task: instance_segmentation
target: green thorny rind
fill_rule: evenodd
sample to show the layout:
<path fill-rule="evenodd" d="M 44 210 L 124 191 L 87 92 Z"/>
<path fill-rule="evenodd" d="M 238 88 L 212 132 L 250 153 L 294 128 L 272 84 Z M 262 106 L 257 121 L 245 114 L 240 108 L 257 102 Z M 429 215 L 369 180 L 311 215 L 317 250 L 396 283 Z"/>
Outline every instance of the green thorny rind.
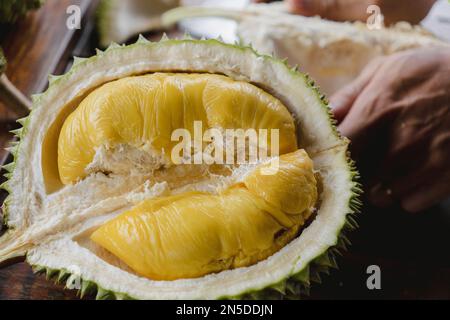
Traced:
<path fill-rule="evenodd" d="M 19 18 L 26 14 L 30 10 L 38 9 L 44 2 L 46 0 L 2 0 L 0 3 L 0 24 L 5 23 L 14 23 Z"/>
<path fill-rule="evenodd" d="M 340 231 L 337 243 L 312 261 L 302 270 L 288 276 L 283 280 L 266 288 L 262 288 L 253 292 L 246 292 L 239 296 L 223 297 L 225 299 L 278 299 L 282 298 L 297 299 L 304 295 L 309 295 L 311 282 L 321 283 L 321 274 L 327 274 L 330 268 L 337 268 L 336 257 L 341 255 L 350 244 L 345 233 L 358 227 L 353 216 L 360 211 L 362 204 L 358 197 L 363 193 L 359 181 L 359 176 L 354 163 L 347 153 L 347 161 L 352 182 L 352 194 L 348 205 L 349 211 L 346 215 L 346 222 Z M 331 125 L 336 136 L 341 138 L 327 100 L 320 92 L 318 88 L 308 76 L 298 71 L 298 68 L 291 68 L 286 61 L 267 55 L 259 54 L 251 45 L 227 44 L 214 39 L 202 40 L 182 39 L 169 39 L 165 34 L 160 42 L 169 42 L 175 44 L 180 44 L 188 42 L 198 42 L 219 45 L 245 51 L 249 50 L 259 58 L 266 59 L 282 64 L 290 74 L 304 79 L 307 84 L 316 94 L 327 114 Z M 90 58 L 78 60 L 69 72 L 62 76 L 53 79 L 47 91 L 42 94 L 33 97 L 33 107 L 36 107 L 40 99 L 59 82 L 63 81 L 77 71 L 79 67 L 113 51 L 122 50 L 138 45 L 153 46 L 159 42 L 150 42 L 141 35 L 136 43 L 128 46 L 123 46 L 113 43 L 104 51 L 98 50 L 96 55 Z M 118 293 L 102 288 L 92 281 L 85 279 L 80 279 L 81 285 L 79 292 L 81 296 L 90 293 L 96 293 L 96 299 L 133 299 L 124 293 Z M 17 120 L 23 128 L 13 132 L 18 140 L 10 150 L 14 158 L 13 164 L 9 164 L 3 169 L 7 171 L 8 180 L 12 175 L 20 146 L 20 141 L 25 136 L 29 122 L 33 114 L 33 110 L 28 117 Z M 38 272 L 46 272 L 47 276 L 52 278 L 57 275 L 56 280 L 63 281 L 71 275 L 69 270 L 56 270 L 40 266 L 32 266 Z M 5 199 L 3 211 L 6 223 L 8 199 Z M 7 182 L 0 186 L 10 193 Z"/>
<path fill-rule="evenodd" d="M 227 297 L 223 297 L 223 299 L 257 300 L 268 299 L 272 300 L 287 299 L 299 299 L 310 294 L 310 288 L 312 283 L 321 283 L 321 276 L 329 274 L 329 269 L 338 269 L 337 259 L 347 248 L 350 243 L 345 235 L 346 231 L 354 229 L 355 225 L 353 218 L 349 216 L 346 224 L 341 232 L 337 244 L 329 249 L 313 261 L 302 270 L 275 284 L 260 290 L 245 293 L 239 296 Z M 126 294 L 104 289 L 92 281 L 80 278 L 79 280 L 80 286 L 78 290 L 79 297 L 91 296 L 98 300 L 123 300 L 136 299 Z M 33 266 L 33 270 L 37 273 L 45 273 L 48 279 L 54 279 L 56 283 L 65 284 L 67 288 L 72 273 L 65 269 L 58 270 L 41 266 Z"/>
<path fill-rule="evenodd" d="M 87 296 L 91 296 L 98 300 L 135 300 L 131 297 L 125 293 L 114 292 L 103 288 L 92 281 L 81 278 L 67 269 L 55 269 L 37 265 L 33 265 L 32 268 L 34 273 L 39 274 L 45 274 L 47 280 L 54 280 L 55 283 L 65 285 L 65 288 L 70 289 L 78 289 L 78 295 L 82 298 Z"/>
<path fill-rule="evenodd" d="M 12 176 L 16 165 L 16 161 L 18 157 L 20 147 L 20 143 L 21 139 L 25 136 L 29 122 L 30 115 L 24 118 L 18 119 L 17 122 L 23 126 L 18 129 L 10 131 L 15 135 L 9 146 L 6 150 L 12 155 L 12 161 L 6 164 L 1 167 L 3 175 L 7 180 L 0 185 L 0 189 L 5 190 L 8 194 L 3 203 L 2 207 L 3 219 L 3 224 L 5 228 L 8 228 L 8 206 L 10 199 L 11 190 L 8 183 Z"/>

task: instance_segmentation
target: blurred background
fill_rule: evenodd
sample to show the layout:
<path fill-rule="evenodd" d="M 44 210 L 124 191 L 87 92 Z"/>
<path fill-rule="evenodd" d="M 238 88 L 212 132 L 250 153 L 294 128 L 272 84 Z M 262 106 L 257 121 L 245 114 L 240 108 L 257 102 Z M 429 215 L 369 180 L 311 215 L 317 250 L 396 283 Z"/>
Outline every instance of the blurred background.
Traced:
<path fill-rule="evenodd" d="M 88 57 L 95 54 L 97 48 L 104 49 L 112 42 L 133 43 L 141 33 L 150 40 L 159 41 L 165 32 L 169 37 L 182 37 L 186 32 L 196 38 L 220 38 L 226 42 L 252 43 L 260 51 L 287 59 L 291 65 L 300 64 L 300 69 L 311 74 L 327 94 L 331 94 L 356 77 L 364 65 L 387 49 L 381 45 L 369 53 L 362 51 L 356 58 L 322 43 L 336 30 L 337 34 L 346 27 L 314 18 L 294 17 L 287 13 L 286 4 L 280 1 L 270 4 L 253 4 L 248 0 L 151 0 L 105 0 L 29 0 L 26 7 L 15 7 L 16 12 L 0 14 L 0 46 L 8 63 L 0 82 L 0 161 L 8 161 L 9 154 L 4 150 L 13 138 L 9 131 L 17 128 L 16 119 L 27 114 L 32 94 L 44 91 L 48 85 L 48 74 L 64 74 L 73 64 L 73 56 Z M 405 212 L 397 205 L 383 210 L 366 204 L 358 221 L 360 228 L 349 235 L 352 245 L 339 262 L 340 269 L 332 271 L 321 285 L 312 286 L 311 299 L 450 299 L 450 256 L 448 247 L 450 243 L 450 203 L 447 201 L 415 216 Z M 49 283 L 41 276 L 35 276 L 28 265 L 20 263 L 0 268 L 0 299 L 69 299 L 75 297 L 75 293 Z M 450 41 L 450 4 L 445 0 L 437 1 L 419 28 L 400 24 L 396 28 L 413 32 L 411 38 L 428 37 L 434 41 Z M 311 20 L 295 20 L 297 24 L 304 25 L 300 31 L 315 36 L 318 50 L 334 50 L 343 56 L 342 61 L 332 60 L 313 66 L 301 62 L 312 58 L 300 49 L 303 37 L 293 37 L 294 29 L 285 29 L 291 19 L 315 19 Z M 382 290 L 368 290 L 366 268 L 371 265 L 380 265 L 382 276 Z M 410 39 L 394 50 L 401 50 L 415 46 L 414 40 Z M 166 12 L 180 5 L 190 6 L 192 10 Z M 352 62 L 350 70 L 345 63 L 345 59 Z M 334 73 L 328 73 L 331 67 L 338 70 Z M 207 10 L 201 10 L 197 6 L 207 6 Z M 5 194 L 0 194 L 0 202 L 4 199 Z M 346 71 L 339 74 L 339 68 Z"/>

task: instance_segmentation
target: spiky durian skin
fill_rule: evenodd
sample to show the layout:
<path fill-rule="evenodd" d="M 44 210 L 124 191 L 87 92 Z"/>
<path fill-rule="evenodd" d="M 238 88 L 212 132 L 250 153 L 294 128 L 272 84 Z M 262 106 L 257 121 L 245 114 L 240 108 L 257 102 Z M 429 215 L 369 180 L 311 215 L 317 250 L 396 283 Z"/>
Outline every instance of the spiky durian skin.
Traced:
<path fill-rule="evenodd" d="M 321 252 L 317 252 L 316 258 L 310 261 L 303 270 L 287 275 L 276 283 L 253 290 L 242 292 L 238 295 L 220 296 L 219 299 L 278 299 L 282 298 L 297 299 L 304 295 L 308 295 L 310 286 L 312 282 L 321 283 L 321 274 L 328 273 L 330 268 L 337 268 L 336 257 L 346 250 L 350 242 L 345 235 L 347 231 L 355 229 L 357 224 L 352 216 L 359 212 L 362 203 L 358 200 L 362 191 L 359 181 L 359 175 L 347 151 L 346 160 L 346 170 L 349 174 L 352 194 L 346 206 L 345 218 L 347 222 L 334 232 L 339 235 L 336 244 L 329 247 Z M 193 40 L 189 39 L 179 40 L 171 40 L 165 37 L 161 41 L 176 45 L 181 45 L 194 42 L 204 43 L 209 45 L 229 47 L 241 51 L 249 50 L 260 59 L 266 59 L 284 65 L 291 76 L 301 78 L 321 102 L 321 106 L 328 115 L 328 121 L 335 136 L 340 140 L 345 141 L 340 135 L 335 125 L 335 121 L 326 99 L 308 76 L 297 71 L 297 68 L 290 68 L 285 61 L 278 60 L 270 56 L 260 55 L 251 46 L 228 45 L 216 40 Z M 81 277 L 81 287 L 79 292 L 82 296 L 88 293 L 96 294 L 96 299 L 136 299 L 127 293 L 112 291 L 104 288 L 91 279 Z M 29 116 L 17 121 L 24 127 L 14 132 L 18 139 L 9 150 L 14 157 L 14 162 L 3 167 L 8 172 L 5 176 L 9 179 L 12 177 L 20 147 L 20 140 L 26 136 L 29 123 L 33 115 L 33 111 Z M 98 51 L 96 56 L 86 59 L 75 59 L 74 67 L 64 76 L 50 78 L 50 88 L 76 71 L 79 66 L 90 63 L 111 51 L 127 49 L 125 47 L 113 44 L 104 52 Z M 48 278 L 56 278 L 56 282 L 62 282 L 70 276 L 70 271 L 63 269 L 56 269 L 40 265 L 36 265 L 29 261 L 37 273 L 45 272 Z M 129 46 L 155 45 L 150 43 L 141 36 L 137 43 Z M 6 218 L 8 214 L 8 199 L 6 199 L 3 206 L 3 213 Z M 33 98 L 33 104 L 37 105 L 42 96 L 36 94 Z M 11 194 L 11 189 L 6 181 L 1 187 Z"/>
<path fill-rule="evenodd" d="M 26 14 L 30 10 L 38 9 L 44 2 L 46 0 L 2 0 L 0 4 L 0 23 L 14 23 L 19 18 Z"/>

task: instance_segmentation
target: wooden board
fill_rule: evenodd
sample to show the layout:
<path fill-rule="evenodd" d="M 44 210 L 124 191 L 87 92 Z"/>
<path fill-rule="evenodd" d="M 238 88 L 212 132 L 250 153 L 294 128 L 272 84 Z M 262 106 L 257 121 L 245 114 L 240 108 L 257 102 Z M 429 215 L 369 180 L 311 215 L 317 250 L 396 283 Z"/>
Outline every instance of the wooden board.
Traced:
<path fill-rule="evenodd" d="M 450 206 L 446 204 L 432 209 L 419 215 L 404 214 L 400 209 L 383 210 L 366 207 L 359 218 L 360 228 L 348 236 L 353 243 L 348 252 L 339 259 L 340 270 L 333 270 L 330 275 L 324 277 L 324 283 L 313 286 L 310 298 L 315 299 L 442 299 L 450 299 L 450 256 L 448 248 L 450 241 Z M 40 92 L 46 88 L 48 73 L 61 74 L 71 62 L 71 55 L 86 56 L 90 55 L 95 47 L 95 38 L 92 34 L 94 3 L 84 0 L 47 0 L 45 7 L 29 16 L 13 27 L 0 31 L 0 44 L 4 48 L 9 61 L 8 75 L 11 81 L 23 92 L 27 95 Z M 7 265 L 0 266 L 0 299 L 76 299 L 76 292 L 68 290 L 45 279 L 44 275 L 34 275 L 30 267 L 24 262 L 16 261 Z M 66 9 L 69 4 L 80 4 L 85 18 L 81 32 L 70 31 L 65 27 Z M 14 117 L 0 104 L 0 150 L 11 137 L 7 132 L 16 126 L 10 119 Z M 382 290 L 368 290 L 366 284 L 367 276 L 366 270 L 369 265 L 377 265 L 381 268 Z M 0 151 L 0 157 L 6 153 Z"/>

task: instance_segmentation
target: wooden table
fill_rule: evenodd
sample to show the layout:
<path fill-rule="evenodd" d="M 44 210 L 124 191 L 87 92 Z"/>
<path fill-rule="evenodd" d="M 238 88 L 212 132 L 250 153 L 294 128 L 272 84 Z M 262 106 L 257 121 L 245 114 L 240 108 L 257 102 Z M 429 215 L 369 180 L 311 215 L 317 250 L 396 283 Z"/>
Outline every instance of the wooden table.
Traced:
<path fill-rule="evenodd" d="M 330 275 L 323 277 L 325 283 L 312 287 L 311 299 L 450 299 L 450 205 L 446 204 L 429 210 L 419 215 L 406 214 L 397 209 L 383 210 L 365 207 L 358 220 L 360 228 L 349 235 L 354 245 L 339 260 L 340 269 L 332 271 Z M 96 38 L 92 33 L 93 21 L 92 16 L 95 4 L 85 0 L 47 0 L 45 7 L 29 16 L 10 29 L 0 31 L 0 42 L 9 60 L 8 75 L 11 81 L 26 95 L 43 91 L 47 85 L 47 77 L 48 73 L 61 74 L 71 64 L 71 55 L 88 56 L 94 52 Z M 72 299 L 76 297 L 76 293 L 46 280 L 45 276 L 33 274 L 30 267 L 24 261 L 0 267 L 0 299 Z M 84 20 L 81 32 L 70 31 L 65 26 L 66 15 L 65 10 L 69 4 L 79 4 L 83 11 Z M 16 126 L 11 120 L 14 116 L 0 103 L 0 145 L 1 149 L 11 137 L 7 132 Z M 366 267 L 376 264 L 381 268 L 381 290 L 368 290 L 366 286 Z M 0 150 L 0 157 L 5 153 Z"/>

